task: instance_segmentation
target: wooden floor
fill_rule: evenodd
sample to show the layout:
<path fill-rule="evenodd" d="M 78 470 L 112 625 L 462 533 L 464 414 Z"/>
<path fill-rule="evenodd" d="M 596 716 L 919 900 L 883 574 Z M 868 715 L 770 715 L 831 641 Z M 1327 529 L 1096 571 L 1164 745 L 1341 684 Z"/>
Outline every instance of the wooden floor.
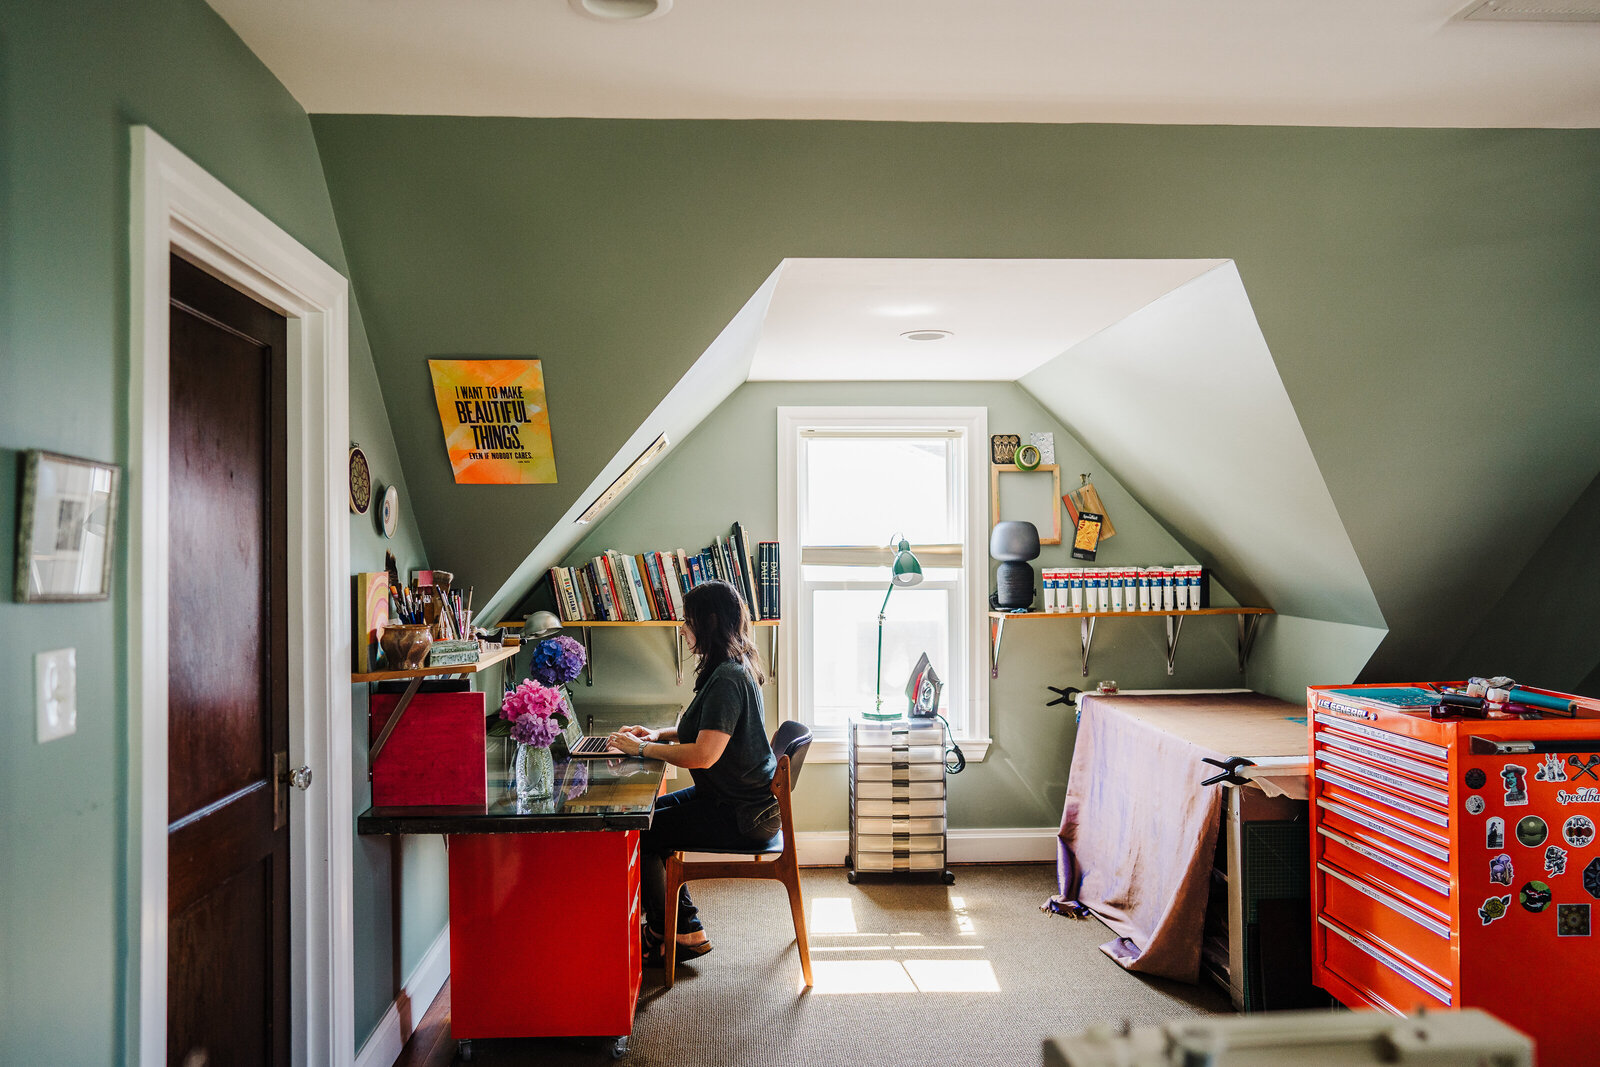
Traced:
<path fill-rule="evenodd" d="M 441 1067 L 455 1061 L 456 1045 L 450 1031 L 451 983 L 447 980 L 396 1061 L 394 1067 Z"/>

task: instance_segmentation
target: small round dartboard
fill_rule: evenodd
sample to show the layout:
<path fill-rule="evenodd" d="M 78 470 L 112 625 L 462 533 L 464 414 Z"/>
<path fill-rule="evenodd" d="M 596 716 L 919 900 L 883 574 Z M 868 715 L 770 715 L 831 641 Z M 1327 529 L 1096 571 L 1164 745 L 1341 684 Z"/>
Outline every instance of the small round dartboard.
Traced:
<path fill-rule="evenodd" d="M 399 499 L 397 486 L 391 485 L 384 490 L 380 507 L 381 528 L 385 537 L 392 538 L 396 531 L 398 523 Z"/>
<path fill-rule="evenodd" d="M 349 500 L 351 511 L 359 515 L 365 515 L 371 507 L 372 487 L 370 467 L 362 450 L 357 446 L 352 446 L 349 451 Z"/>

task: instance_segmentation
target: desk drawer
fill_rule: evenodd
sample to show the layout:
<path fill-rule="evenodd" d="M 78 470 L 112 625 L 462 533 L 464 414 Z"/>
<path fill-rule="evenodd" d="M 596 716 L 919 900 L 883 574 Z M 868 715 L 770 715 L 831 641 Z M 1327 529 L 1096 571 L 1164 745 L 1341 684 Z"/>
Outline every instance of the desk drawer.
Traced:
<path fill-rule="evenodd" d="M 1396 1012 L 1409 1012 L 1421 1008 L 1451 1007 L 1453 999 L 1451 983 L 1414 965 L 1387 947 L 1325 918 L 1318 918 L 1324 932 L 1327 968 L 1360 990 L 1374 997 Z"/>
<path fill-rule="evenodd" d="M 935 781 L 920 782 L 890 781 L 861 781 L 854 784 L 855 795 L 858 800 L 883 799 L 942 800 L 945 795 L 945 783 L 942 778 Z"/>
<path fill-rule="evenodd" d="M 919 817 L 944 816 L 945 808 L 943 799 L 925 799 L 897 798 L 892 800 L 888 799 L 861 799 L 856 802 L 855 809 L 858 818 L 887 817 Z"/>
<path fill-rule="evenodd" d="M 941 765 L 943 761 L 943 750 L 940 745 L 891 748 L 887 747 L 857 747 L 855 757 L 857 764 L 928 764 Z"/>
<path fill-rule="evenodd" d="M 1313 875 L 1319 882 L 1322 915 L 1337 921 L 1347 928 L 1368 935 L 1393 948 L 1405 962 L 1419 966 L 1437 975 L 1448 974 L 1452 969 L 1450 921 L 1417 899 L 1408 897 L 1320 861 Z"/>
<path fill-rule="evenodd" d="M 854 857 L 855 871 L 935 871 L 943 869 L 945 865 L 943 852 L 920 853 L 861 852 Z"/>

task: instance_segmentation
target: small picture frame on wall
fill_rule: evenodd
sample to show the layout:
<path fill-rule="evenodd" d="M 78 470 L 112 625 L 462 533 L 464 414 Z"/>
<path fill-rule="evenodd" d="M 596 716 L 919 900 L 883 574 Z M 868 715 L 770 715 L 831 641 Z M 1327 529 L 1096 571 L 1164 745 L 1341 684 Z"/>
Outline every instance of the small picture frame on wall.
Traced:
<path fill-rule="evenodd" d="M 23 474 L 16 541 L 15 600 L 23 602 L 62 602 L 109 599 L 114 551 L 120 468 L 113 464 L 39 450 L 29 450 L 22 456 Z"/>

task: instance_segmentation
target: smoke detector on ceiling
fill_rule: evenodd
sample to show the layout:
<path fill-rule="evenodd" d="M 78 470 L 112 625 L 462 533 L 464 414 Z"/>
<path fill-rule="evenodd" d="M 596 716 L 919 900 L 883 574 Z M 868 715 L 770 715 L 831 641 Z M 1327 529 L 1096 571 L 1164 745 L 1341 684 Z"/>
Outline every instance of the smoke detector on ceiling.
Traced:
<path fill-rule="evenodd" d="M 1461 21 L 1529 22 L 1600 22 L 1600 0 L 1477 0 L 1455 17 Z"/>
<path fill-rule="evenodd" d="M 613 22 L 646 20 L 660 17 L 671 11 L 673 0 L 568 0 L 570 6 L 580 14 L 601 21 Z"/>

